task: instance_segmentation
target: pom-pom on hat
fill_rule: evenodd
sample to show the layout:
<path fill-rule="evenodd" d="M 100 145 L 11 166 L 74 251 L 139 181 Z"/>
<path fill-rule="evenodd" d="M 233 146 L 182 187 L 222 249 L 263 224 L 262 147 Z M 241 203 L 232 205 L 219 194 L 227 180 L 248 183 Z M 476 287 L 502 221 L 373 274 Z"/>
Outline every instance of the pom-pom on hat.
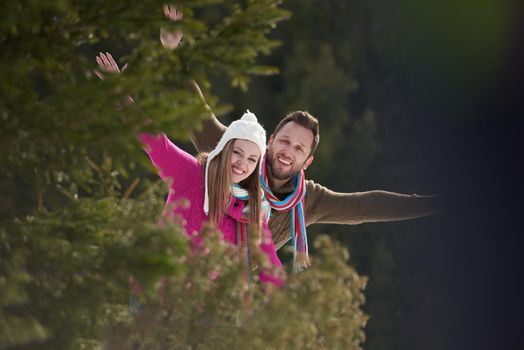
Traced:
<path fill-rule="evenodd" d="M 209 154 L 207 160 L 205 172 L 205 186 L 204 211 L 207 215 L 209 213 L 208 176 L 210 161 L 222 151 L 227 142 L 233 139 L 241 139 L 253 142 L 259 147 L 261 154 L 259 161 L 260 162 L 266 151 L 266 133 L 264 128 L 259 124 L 255 115 L 248 110 L 247 110 L 240 119 L 233 121 L 226 130 L 215 148 Z"/>

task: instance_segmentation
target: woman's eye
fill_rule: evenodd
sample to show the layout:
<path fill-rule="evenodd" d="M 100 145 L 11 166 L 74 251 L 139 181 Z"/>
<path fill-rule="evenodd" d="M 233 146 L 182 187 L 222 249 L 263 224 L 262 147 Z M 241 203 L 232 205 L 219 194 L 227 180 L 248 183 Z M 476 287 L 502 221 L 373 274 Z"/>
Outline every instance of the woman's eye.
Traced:
<path fill-rule="evenodd" d="M 257 160 L 253 158 L 249 158 L 249 161 L 252 163 L 256 163 L 257 161 Z"/>

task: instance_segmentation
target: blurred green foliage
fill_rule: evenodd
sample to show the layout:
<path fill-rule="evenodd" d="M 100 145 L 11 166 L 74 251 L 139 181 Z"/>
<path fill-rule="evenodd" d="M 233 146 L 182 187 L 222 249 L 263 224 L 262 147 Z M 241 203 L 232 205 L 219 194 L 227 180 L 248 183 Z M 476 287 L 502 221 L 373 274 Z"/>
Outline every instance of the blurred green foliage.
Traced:
<path fill-rule="evenodd" d="M 161 228 L 152 221 L 152 215 L 159 215 L 162 204 L 158 197 L 151 194 L 146 200 L 121 200 L 109 197 L 101 199 L 81 198 L 54 212 L 37 212 L 22 219 L 16 218 L 2 227 L 0 246 L 2 259 L 0 284 L 1 288 L 0 340 L 3 348 L 77 348 L 74 344 L 82 340 L 96 341 L 110 318 L 127 312 L 128 282 L 130 275 L 139 277 L 149 289 L 161 276 L 179 273 L 184 267 L 179 260 L 187 252 L 185 239 L 179 228 L 168 226 Z"/>
<path fill-rule="evenodd" d="M 366 281 L 347 265 L 348 252 L 326 240 L 318 241 L 320 254 L 312 271 L 292 277 L 284 289 L 265 294 L 257 283 L 251 286 L 251 316 L 243 307 L 244 287 L 236 255 L 211 232 L 205 247 L 213 249 L 195 259 L 188 258 L 189 245 L 179 226 L 172 223 L 158 224 L 166 189 L 159 184 L 135 137 L 138 131 L 162 131 L 181 139 L 207 115 L 204 105 L 185 85 L 190 76 L 209 89 L 212 76 L 222 76 L 229 86 L 247 89 L 252 75 L 276 74 L 276 67 L 257 63 L 262 55 L 269 55 L 280 42 L 267 36 L 277 23 L 291 15 L 275 0 L 251 0 L 243 2 L 209 0 L 181 1 L 185 20 L 173 24 L 163 17 L 162 2 L 53 0 L 49 1 L 2 2 L 0 28 L 0 216 L 0 349 L 86 349 L 104 346 L 115 348 L 225 348 L 231 344 L 259 348 L 359 348 L 364 339 L 363 328 L 367 319 L 360 308 L 364 301 L 362 292 Z M 111 51 L 121 64 L 130 63 L 124 75 L 105 75 L 103 82 L 95 76 L 95 54 Z M 158 39 L 160 26 L 184 31 L 183 45 L 173 52 L 162 49 Z M 129 276 L 140 280 L 142 312 L 135 318 L 128 312 Z M 218 114 L 230 109 L 211 94 L 206 98 Z M 127 103 L 130 94 L 136 103 Z M 234 337 L 223 330 L 234 330 Z M 209 277 L 218 271 L 218 279 Z"/>
<path fill-rule="evenodd" d="M 218 240 L 216 235 L 208 235 L 196 259 L 187 259 L 185 272 L 170 278 L 159 287 L 160 298 L 154 295 L 143 297 L 141 310 L 134 323 L 122 323 L 107 340 L 107 348 L 122 349 L 230 349 L 234 348 L 265 349 L 294 349 L 298 348 L 313 349 L 360 349 L 365 337 L 363 329 L 368 317 L 360 310 L 364 300 L 363 292 L 367 279 L 359 276 L 354 269 L 347 265 L 348 253 L 346 249 L 334 243 L 326 236 L 317 239 L 316 244 L 319 254 L 315 257 L 313 267 L 305 273 L 290 276 L 285 288 L 268 290 L 264 293 L 253 284 L 246 290 L 236 250 Z M 245 295 L 250 295 L 249 312 L 245 307 Z"/>

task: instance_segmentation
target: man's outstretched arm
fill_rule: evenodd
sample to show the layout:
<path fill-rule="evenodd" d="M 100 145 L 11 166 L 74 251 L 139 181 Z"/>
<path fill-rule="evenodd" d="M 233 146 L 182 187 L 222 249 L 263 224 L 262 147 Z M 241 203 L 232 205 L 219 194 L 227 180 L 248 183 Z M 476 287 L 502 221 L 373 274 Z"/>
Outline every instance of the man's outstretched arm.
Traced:
<path fill-rule="evenodd" d="M 202 101 L 206 106 L 210 113 L 209 117 L 204 121 L 200 130 L 192 130 L 190 137 L 198 152 L 211 151 L 219 141 L 226 128 L 225 126 L 220 123 L 206 102 L 203 94 L 199 86 L 194 79 L 189 79 L 188 83 L 189 87 Z M 184 35 L 179 29 L 172 32 L 170 32 L 161 26 L 160 33 L 160 39 L 162 46 L 168 50 L 174 50 L 179 46 Z M 174 5 L 164 4 L 163 8 L 165 17 L 174 22 L 182 21 L 183 17 L 183 12 Z"/>
<path fill-rule="evenodd" d="M 340 193 L 332 191 L 312 181 L 307 181 L 307 192 L 305 204 L 306 208 L 306 220 L 308 225 L 316 223 L 351 224 L 357 224 L 369 222 L 380 222 L 412 219 L 440 212 L 441 200 L 439 195 L 410 195 L 378 190 L 364 192 L 346 193 Z"/>
<path fill-rule="evenodd" d="M 192 131 L 191 136 L 191 140 L 198 152 L 208 152 L 215 148 L 226 129 L 226 128 L 216 117 L 210 107 L 206 104 L 206 106 L 209 111 L 210 116 L 203 121 L 201 129 Z M 201 98 L 204 103 L 206 103 L 203 93 L 195 80 L 191 79 L 189 83 L 192 90 Z"/>

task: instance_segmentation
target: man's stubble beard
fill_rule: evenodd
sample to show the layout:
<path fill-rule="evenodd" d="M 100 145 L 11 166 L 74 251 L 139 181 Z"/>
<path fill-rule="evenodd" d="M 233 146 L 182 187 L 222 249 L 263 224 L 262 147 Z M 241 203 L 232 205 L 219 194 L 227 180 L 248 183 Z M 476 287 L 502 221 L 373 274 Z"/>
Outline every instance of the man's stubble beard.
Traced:
<path fill-rule="evenodd" d="M 283 174 L 278 172 L 277 171 L 272 165 L 273 165 L 273 163 L 278 161 L 274 155 L 273 151 L 274 150 L 270 149 L 268 155 L 266 163 L 266 167 L 267 166 L 271 169 L 271 173 L 274 178 L 278 180 L 291 180 L 294 176 L 299 174 L 301 169 L 303 165 L 297 169 L 295 167 L 293 168 L 288 172 Z"/>

